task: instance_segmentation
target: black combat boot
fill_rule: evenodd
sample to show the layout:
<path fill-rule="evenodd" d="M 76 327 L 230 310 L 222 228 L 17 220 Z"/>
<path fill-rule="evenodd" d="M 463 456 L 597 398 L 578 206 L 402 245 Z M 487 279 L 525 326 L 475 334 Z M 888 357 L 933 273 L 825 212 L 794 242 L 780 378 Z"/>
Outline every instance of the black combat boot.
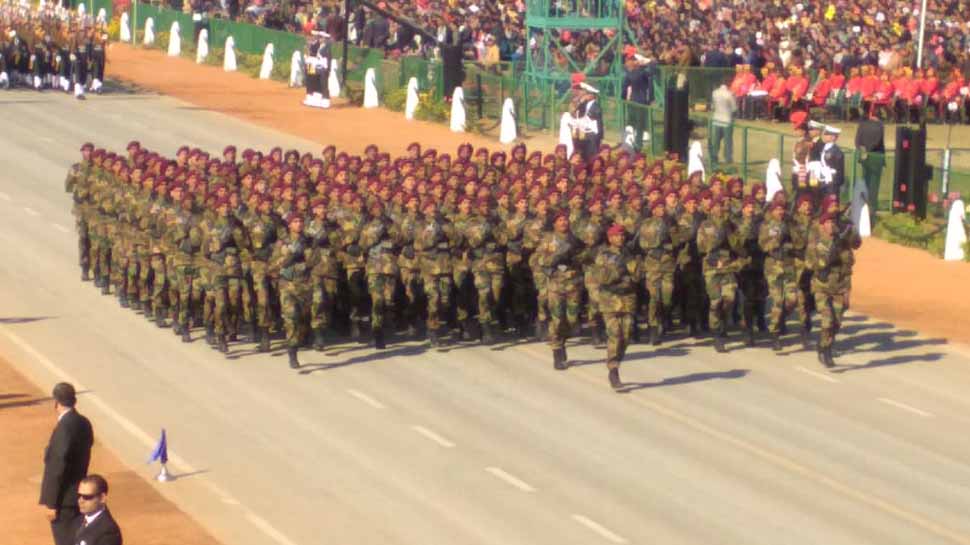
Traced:
<path fill-rule="evenodd" d="M 548 332 L 549 326 L 548 321 L 544 320 L 537 320 L 535 326 L 535 336 L 537 341 L 541 342 L 545 342 L 548 338 Z"/>
<path fill-rule="evenodd" d="M 633 318 L 632 331 L 632 343 L 639 343 L 641 339 L 640 333 L 639 322 L 635 314 L 634 314 Z"/>
<path fill-rule="evenodd" d="M 90 280 L 89 273 L 87 269 L 83 269 L 85 270 L 82 270 L 81 280 L 86 282 Z"/>
<path fill-rule="evenodd" d="M 776 352 L 780 352 L 783 348 L 782 344 L 781 335 L 778 333 L 774 333 L 772 336 L 772 350 Z"/>
<path fill-rule="evenodd" d="M 836 364 L 833 355 L 833 349 L 831 345 L 824 349 L 824 365 L 828 368 L 833 368 Z"/>
<path fill-rule="evenodd" d="M 270 336 L 268 328 L 259 328 L 259 342 L 258 351 L 262 353 L 266 353 L 270 351 Z"/>
<path fill-rule="evenodd" d="M 141 310 L 142 306 L 141 302 L 136 298 L 132 297 L 130 301 L 129 305 L 131 309 L 136 311 Z"/>
<path fill-rule="evenodd" d="M 218 351 L 224 354 L 228 354 L 228 347 L 227 338 L 224 333 L 218 336 L 217 347 Z"/>
<path fill-rule="evenodd" d="M 361 332 L 360 325 L 358 320 L 352 320 L 351 323 L 350 335 L 352 340 L 360 342 L 361 340 Z"/>
<path fill-rule="evenodd" d="M 715 350 L 719 353 L 726 353 L 727 351 L 725 344 L 726 338 L 726 326 L 722 321 L 720 328 L 714 334 L 714 344 Z"/>
<path fill-rule="evenodd" d="M 660 327 L 656 326 L 650 326 L 648 336 L 649 340 L 649 344 L 653 346 L 659 346 L 661 343 Z"/>
<path fill-rule="evenodd" d="M 433 328 L 429 328 L 428 333 L 428 337 L 429 343 L 432 348 L 437 348 L 441 346 L 438 330 Z"/>
<path fill-rule="evenodd" d="M 689 337 L 694 338 L 698 338 L 700 334 L 699 328 L 697 324 L 697 321 L 692 319 L 688 323 L 688 333 Z"/>
<path fill-rule="evenodd" d="M 179 326 L 181 331 L 181 338 L 182 342 L 186 343 L 191 342 L 190 328 L 188 322 L 187 322 Z"/>
<path fill-rule="evenodd" d="M 566 353 L 564 348 L 558 348 L 553 350 L 553 359 L 554 369 L 559 370 L 566 370 L 568 366 L 566 358 Z"/>
<path fill-rule="evenodd" d="M 248 330 L 248 337 L 247 337 L 250 342 L 257 343 L 259 342 L 259 328 L 258 324 L 256 320 L 252 320 L 249 324 Z"/>
<path fill-rule="evenodd" d="M 122 292 L 121 291 L 118 295 L 118 299 L 119 303 L 122 308 L 130 308 L 130 305 L 126 294 Z"/>
<path fill-rule="evenodd" d="M 609 370 L 609 381 L 612 389 L 617 390 L 621 389 L 623 385 L 621 380 L 620 380 L 618 368 L 613 368 Z"/>
<path fill-rule="evenodd" d="M 381 350 L 386 348 L 385 340 L 384 331 L 383 327 L 377 327 L 373 329 L 374 348 Z"/>
<path fill-rule="evenodd" d="M 492 324 L 490 323 L 481 323 L 482 335 L 482 344 L 487 345 L 492 345 L 495 341 L 495 337 Z"/>
<path fill-rule="evenodd" d="M 101 293 L 102 295 L 106 295 L 110 294 L 110 284 L 107 278 L 105 278 L 102 283 L 101 288 Z"/>
<path fill-rule="evenodd" d="M 758 328 L 761 333 L 764 333 L 768 331 L 768 326 L 765 315 L 765 308 L 766 304 L 764 301 L 760 301 L 756 306 L 755 313 L 756 311 L 756 320 Z"/>
<path fill-rule="evenodd" d="M 154 312 L 155 318 L 155 322 L 158 328 L 163 328 L 168 327 L 168 324 L 166 322 L 166 314 L 165 309 L 160 306 L 155 308 Z"/>
<path fill-rule="evenodd" d="M 289 347 L 287 348 L 289 367 L 292 369 L 298 369 L 300 366 L 297 356 L 297 351 L 299 350 L 295 347 Z"/>
<path fill-rule="evenodd" d="M 325 347 L 325 336 L 323 328 L 315 328 L 313 335 L 313 342 L 312 346 L 314 350 L 323 351 Z"/>
<path fill-rule="evenodd" d="M 748 347 L 754 347 L 756 343 L 755 340 L 755 333 L 754 329 L 753 324 L 749 324 L 746 329 L 746 340 L 745 345 Z"/>
<path fill-rule="evenodd" d="M 215 344 L 214 324 L 207 324 L 206 327 L 206 334 L 205 338 L 207 343 L 214 346 Z"/>

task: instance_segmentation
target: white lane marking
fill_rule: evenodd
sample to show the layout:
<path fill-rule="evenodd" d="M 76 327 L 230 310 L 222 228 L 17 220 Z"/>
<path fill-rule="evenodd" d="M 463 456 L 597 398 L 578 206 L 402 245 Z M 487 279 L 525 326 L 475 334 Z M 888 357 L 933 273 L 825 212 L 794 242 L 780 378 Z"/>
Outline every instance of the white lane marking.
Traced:
<path fill-rule="evenodd" d="M 347 389 L 348 394 L 362 401 L 367 404 L 376 409 L 382 409 L 386 408 L 384 404 L 373 398 L 361 392 L 354 389 Z"/>
<path fill-rule="evenodd" d="M 535 492 L 536 489 L 529 484 L 497 467 L 486 467 L 485 471 L 513 486 L 525 492 Z"/>
<path fill-rule="evenodd" d="M 115 410 L 95 393 L 84 394 L 84 402 L 95 406 L 118 424 L 122 428 L 133 436 L 148 449 L 154 448 L 157 440 Z M 49 371 L 53 375 L 62 381 L 72 383 L 77 390 L 89 390 L 84 385 L 54 363 L 19 336 L 9 331 L 6 327 L 0 326 L 0 332 Z M 297 545 L 272 526 L 266 520 L 259 517 L 247 508 L 243 507 L 246 511 L 246 518 L 268 536 L 281 545 Z M 195 469 L 183 459 L 170 449 L 168 453 L 170 463 L 182 473 L 196 473 Z M 211 489 L 219 494 L 223 502 L 233 505 L 241 505 L 240 502 L 211 482 L 205 479 L 201 480 Z"/>
<path fill-rule="evenodd" d="M 59 224 L 55 223 L 52 223 L 53 227 L 58 230 L 64 233 L 68 233 L 69 229 Z"/>
<path fill-rule="evenodd" d="M 40 214 L 39 213 L 31 208 L 27 207 L 24 207 L 24 210 L 28 215 L 33 216 L 37 216 Z"/>
<path fill-rule="evenodd" d="M 447 439 L 433 431 L 423 426 L 413 425 L 412 428 L 415 431 L 445 448 L 452 448 L 456 446 L 453 442 Z"/>
<path fill-rule="evenodd" d="M 863 491 L 785 456 L 773 452 L 729 433 L 713 427 L 685 414 L 664 405 L 654 402 L 642 397 L 625 397 L 628 402 L 637 404 L 671 420 L 678 422 L 691 429 L 735 447 L 776 466 L 826 487 L 846 497 L 906 521 L 949 541 L 963 545 L 970 545 L 970 537 L 912 511 L 900 505 Z M 573 376 L 602 389 L 601 379 L 575 372 Z"/>
<path fill-rule="evenodd" d="M 796 366 L 795 369 L 799 371 L 812 376 L 819 379 L 832 383 L 837 383 L 840 382 L 836 379 L 823 373 L 811 370 L 801 366 Z"/>
<path fill-rule="evenodd" d="M 9 201 L 12 199 L 11 198 L 8 194 L 1 192 L 0 193 L 0 199 L 4 200 L 5 201 Z"/>
<path fill-rule="evenodd" d="M 247 520 L 266 534 L 277 542 L 283 545 L 297 545 L 275 528 L 267 521 L 263 518 L 251 512 L 247 512 L 246 516 Z"/>
<path fill-rule="evenodd" d="M 620 536 L 598 523 L 582 515 L 577 514 L 573 514 L 572 519 L 596 533 L 605 539 L 611 542 L 621 544 L 628 543 L 628 540 Z"/>
<path fill-rule="evenodd" d="M 877 400 L 884 403 L 913 413 L 925 417 L 931 417 L 934 415 L 928 412 L 906 404 L 901 402 L 896 401 L 888 398 L 877 398 Z"/>

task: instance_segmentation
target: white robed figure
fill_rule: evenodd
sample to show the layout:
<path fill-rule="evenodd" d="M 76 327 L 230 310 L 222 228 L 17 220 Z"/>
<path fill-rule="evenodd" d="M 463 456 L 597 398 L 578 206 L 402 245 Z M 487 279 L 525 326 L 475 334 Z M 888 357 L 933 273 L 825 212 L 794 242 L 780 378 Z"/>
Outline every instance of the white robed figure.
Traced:
<path fill-rule="evenodd" d="M 419 103 L 418 88 L 418 81 L 416 77 L 411 77 L 408 82 L 405 109 L 405 118 L 408 120 L 413 120 Z"/>
<path fill-rule="evenodd" d="M 181 44 L 180 27 L 178 21 L 173 21 L 170 30 L 168 46 L 167 52 L 168 56 L 176 57 L 181 55 Z"/>
<path fill-rule="evenodd" d="M 502 114 L 500 130 L 500 142 L 504 144 L 509 144 L 515 141 L 517 134 L 515 118 L 514 102 L 511 97 L 507 97 L 503 104 Z"/>
<path fill-rule="evenodd" d="M 274 43 L 267 43 L 265 48 L 260 71 L 259 78 L 265 80 L 270 78 L 273 70 L 274 54 Z"/>
<path fill-rule="evenodd" d="M 691 144 L 688 151 L 688 166 L 687 173 L 688 177 L 696 172 L 700 172 L 702 179 L 706 179 L 705 170 L 703 160 L 702 146 L 698 140 L 694 140 Z"/>
<path fill-rule="evenodd" d="M 231 35 L 226 38 L 225 46 L 224 63 L 223 65 L 224 71 L 233 72 L 237 70 L 237 66 L 234 43 L 234 39 Z"/>
<path fill-rule="evenodd" d="M 196 61 L 197 64 L 204 64 L 209 54 L 208 37 L 208 30 L 204 28 L 200 30 L 198 38 Z"/>
<path fill-rule="evenodd" d="M 575 121 L 573 117 L 568 111 L 562 114 L 560 121 L 559 138 L 559 144 L 566 146 L 566 153 L 567 157 L 571 157 L 574 151 L 573 132 Z"/>
<path fill-rule="evenodd" d="M 454 132 L 464 132 L 466 124 L 466 115 L 465 111 L 463 91 L 461 87 L 457 86 L 454 90 L 452 98 L 452 106 L 450 120 L 450 129 Z"/>
<path fill-rule="evenodd" d="M 365 85 L 363 103 L 363 108 L 375 108 L 379 106 L 379 99 L 376 82 L 376 74 L 374 68 L 368 68 L 365 74 Z"/>
<path fill-rule="evenodd" d="M 781 171 L 780 161 L 776 158 L 772 158 L 769 162 L 766 174 L 766 190 L 765 199 L 766 203 L 771 201 L 776 193 L 783 191 L 783 185 L 781 181 L 782 169 Z"/>

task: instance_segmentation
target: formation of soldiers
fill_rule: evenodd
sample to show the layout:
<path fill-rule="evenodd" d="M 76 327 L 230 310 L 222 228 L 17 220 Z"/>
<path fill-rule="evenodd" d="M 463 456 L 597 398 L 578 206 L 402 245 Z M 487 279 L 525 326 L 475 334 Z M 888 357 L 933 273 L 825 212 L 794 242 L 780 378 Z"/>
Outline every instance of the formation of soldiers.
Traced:
<path fill-rule="evenodd" d="M 209 343 L 223 353 L 242 336 L 268 352 L 273 335 L 284 335 L 291 367 L 298 368 L 300 347 L 324 348 L 337 333 L 384 349 L 389 336 L 425 337 L 433 348 L 458 340 L 494 343 L 501 337 L 534 335 L 550 344 L 555 369 L 567 369 L 566 339 L 588 334 L 595 345 L 606 345 L 610 384 L 621 389 L 618 368 L 630 343 L 637 341 L 643 324 L 649 344 L 659 345 L 679 326 L 692 336 L 711 335 L 716 351 L 725 353 L 729 322 L 741 330 L 744 344 L 756 345 L 756 328 L 770 335 L 773 350 L 782 350 L 789 316 L 797 319 L 802 344 L 809 349 L 813 311 L 822 316 L 817 355 L 824 366 L 834 366 L 832 344 L 849 303 L 854 250 L 860 243 L 834 196 L 823 198 L 819 207 L 808 194 L 789 200 L 782 190 L 766 204 L 764 188 L 723 174 L 685 176 L 684 165 L 670 159 L 654 161 L 604 145 L 588 165 L 578 153 L 569 158 L 562 145 L 549 155 L 518 145 L 508 154 L 461 144 L 454 156 L 411 143 L 405 156 L 393 157 L 372 145 L 359 157 L 329 147 L 319 157 L 276 148 L 267 153 L 226 147 L 220 158 L 183 146 L 172 160 L 132 142 L 121 155 L 84 144 L 81 161 L 71 167 L 65 183 L 74 200 L 82 280 L 92 279 L 105 295 L 114 291 L 122 307 L 140 310 L 146 318 L 190 341 L 193 328 L 202 328 Z"/>
<path fill-rule="evenodd" d="M 106 23 L 48 3 L 36 12 L 32 8 L 16 4 L 2 4 L 0 8 L 0 87 L 20 86 L 40 91 L 50 89 L 71 93 L 78 99 L 83 99 L 87 89 L 100 94 L 103 88 L 108 37 Z"/>

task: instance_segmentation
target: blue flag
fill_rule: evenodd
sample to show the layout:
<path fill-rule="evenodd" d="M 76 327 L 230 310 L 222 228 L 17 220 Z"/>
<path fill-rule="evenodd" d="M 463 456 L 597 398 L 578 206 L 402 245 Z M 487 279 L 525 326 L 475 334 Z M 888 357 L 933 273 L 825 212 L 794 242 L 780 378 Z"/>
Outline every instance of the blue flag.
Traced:
<path fill-rule="evenodd" d="M 165 429 L 162 429 L 160 438 L 158 443 L 151 454 L 148 463 L 151 463 L 157 460 L 164 464 L 166 464 L 168 460 L 166 434 Z"/>

